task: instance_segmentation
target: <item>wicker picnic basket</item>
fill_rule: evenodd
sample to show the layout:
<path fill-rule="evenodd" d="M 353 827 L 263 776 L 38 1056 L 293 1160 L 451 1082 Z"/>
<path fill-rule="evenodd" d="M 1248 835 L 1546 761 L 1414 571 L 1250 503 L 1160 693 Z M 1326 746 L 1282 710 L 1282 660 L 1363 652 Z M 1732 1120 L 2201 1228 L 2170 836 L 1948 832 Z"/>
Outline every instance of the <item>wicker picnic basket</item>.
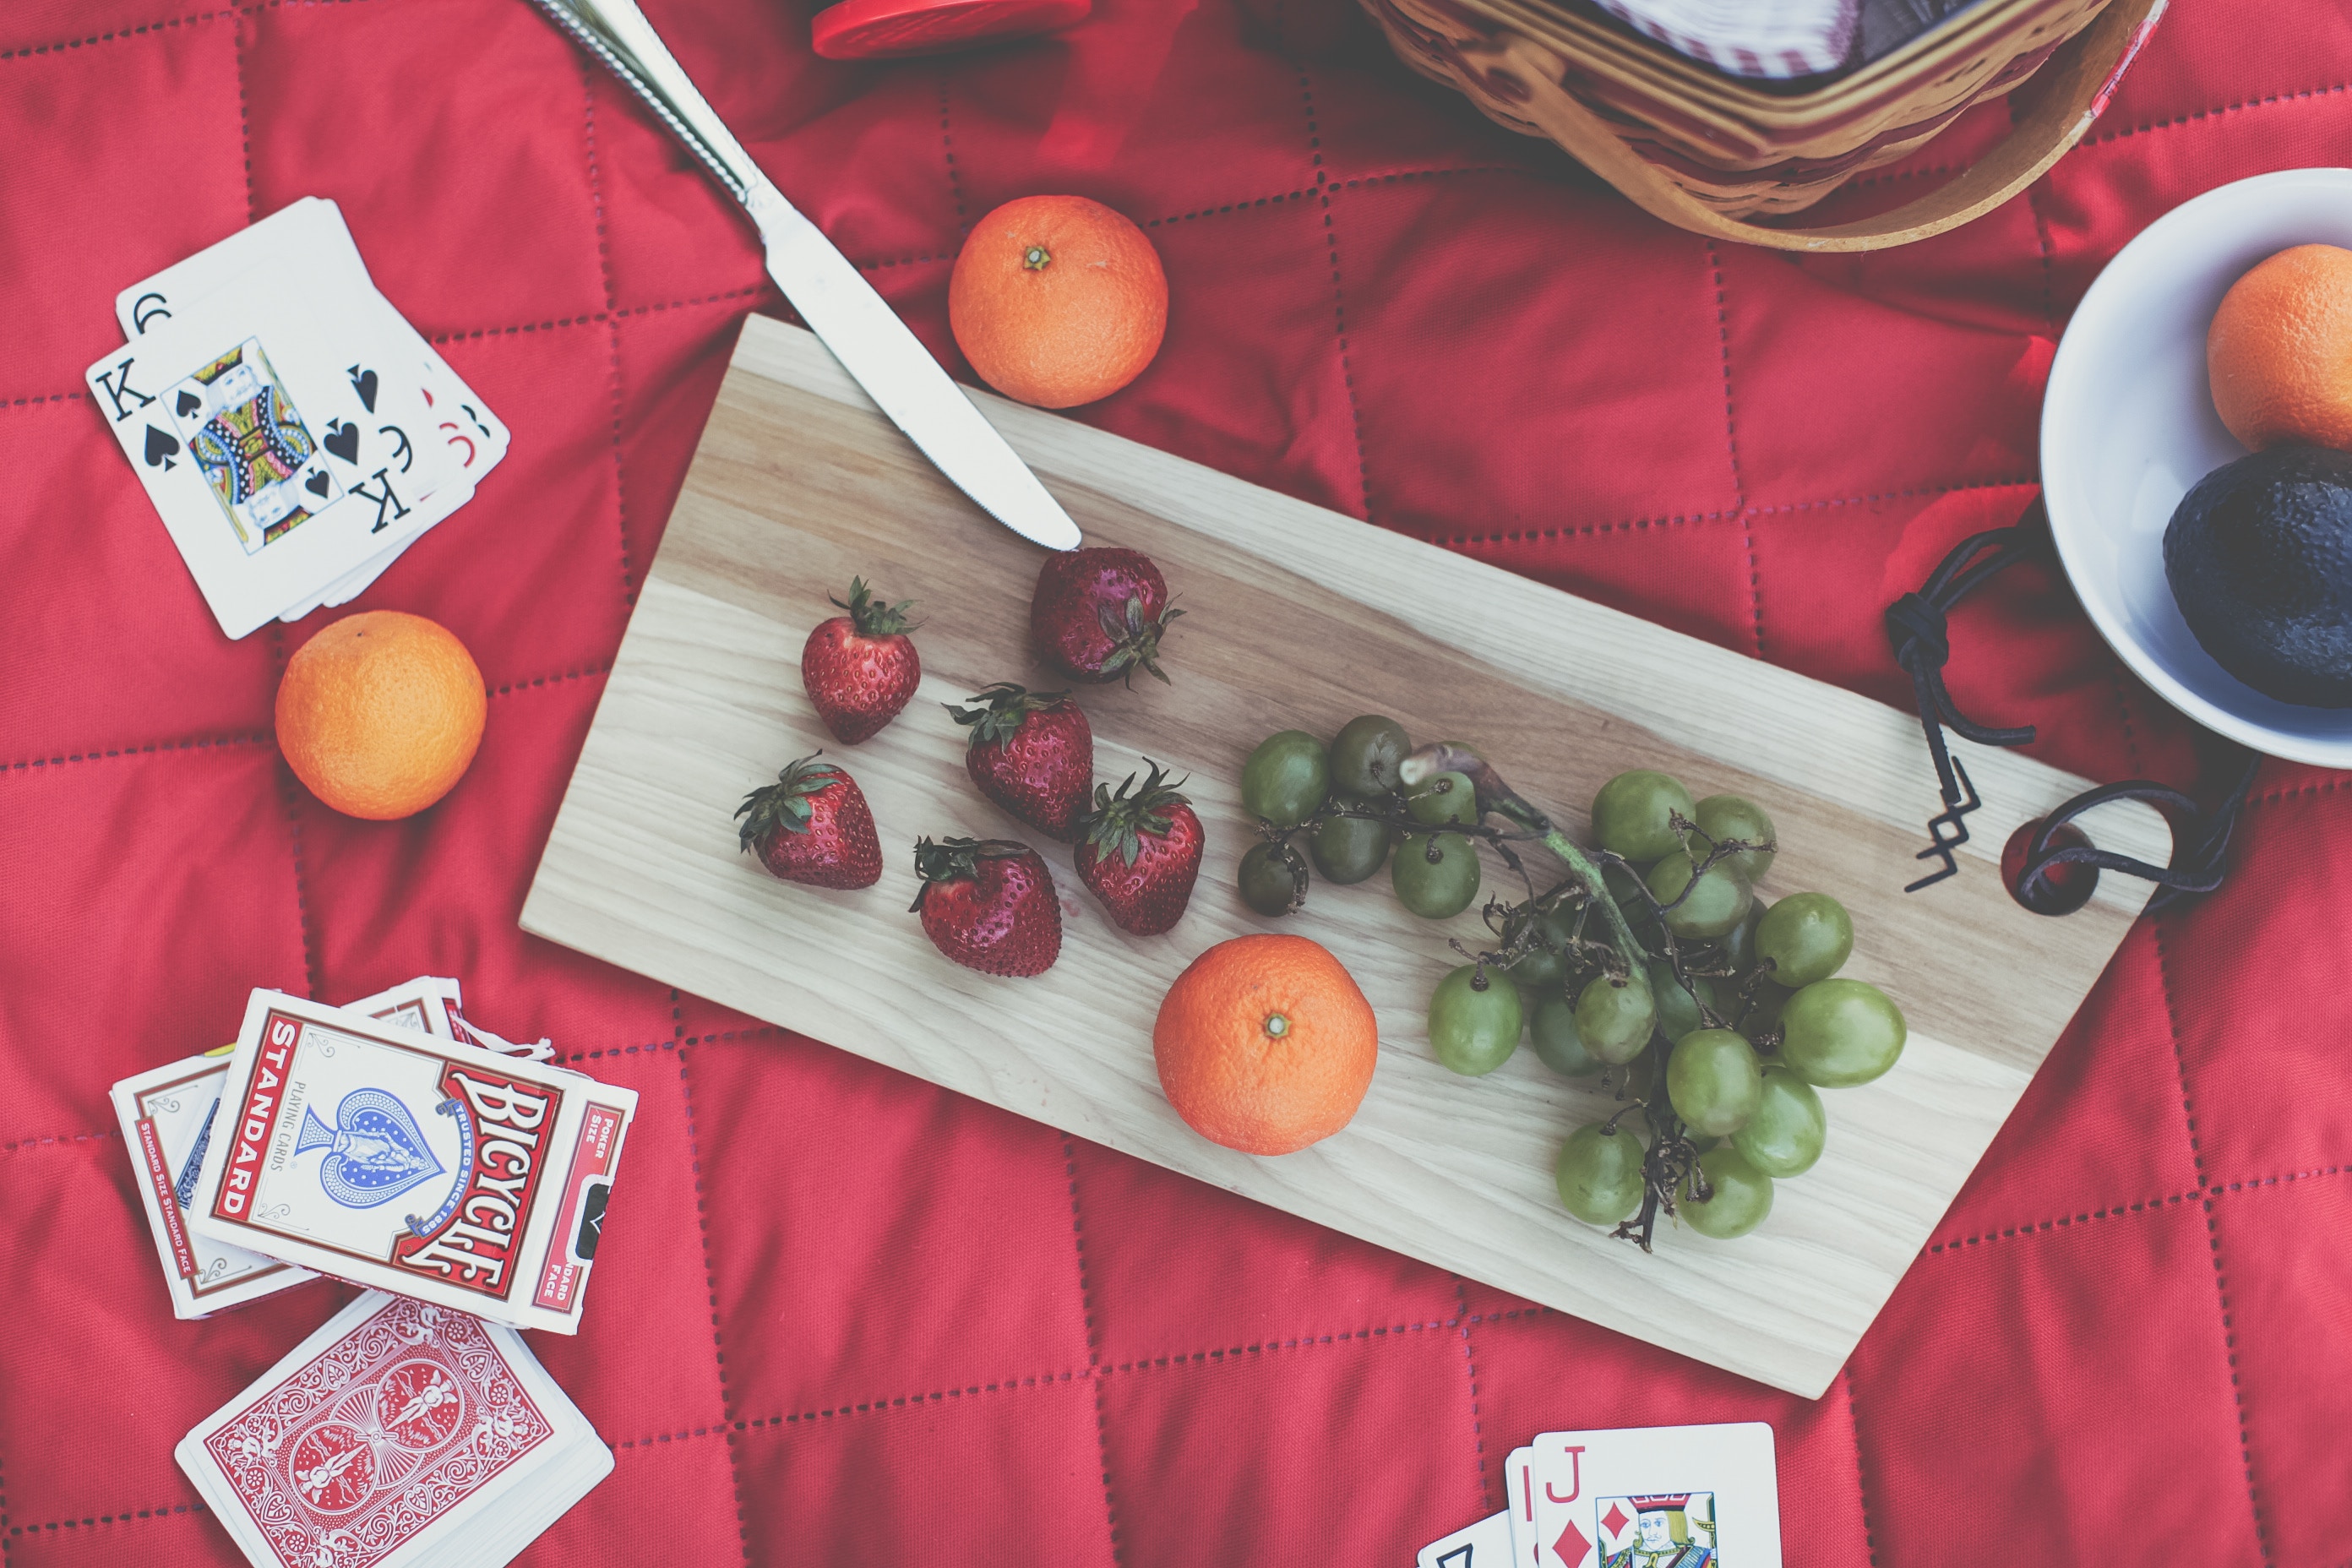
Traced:
<path fill-rule="evenodd" d="M 1564 0 L 1361 0 L 1405 63 L 1465 92 L 1490 119 L 1527 134 L 1549 138 L 1649 212 L 1692 231 L 1767 247 L 1814 251 L 1868 250 L 1913 242 L 1965 223 L 2020 192 L 2081 138 L 2163 9 L 2167 0 L 1984 0 L 1880 59 L 1818 88 L 1782 93 L 1718 73 Z M 1939 132 L 1969 105 L 2015 91 L 2011 133 L 1966 171 L 1906 204 L 1866 219 L 1812 228 L 1754 222 L 1803 211 L 1860 172 L 1903 156 Z"/>

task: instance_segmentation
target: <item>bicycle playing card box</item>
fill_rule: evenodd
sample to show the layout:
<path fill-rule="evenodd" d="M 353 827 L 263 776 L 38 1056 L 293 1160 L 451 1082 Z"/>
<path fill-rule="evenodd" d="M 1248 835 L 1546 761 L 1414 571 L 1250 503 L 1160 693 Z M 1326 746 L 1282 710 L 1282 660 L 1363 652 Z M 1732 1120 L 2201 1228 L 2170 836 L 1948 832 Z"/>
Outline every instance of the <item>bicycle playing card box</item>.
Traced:
<path fill-rule="evenodd" d="M 636 1095 L 573 1071 L 498 1053 L 269 990 L 253 992 L 220 1094 L 221 1108 L 187 1215 L 194 1234 L 373 1289 L 384 1289 L 505 1324 L 573 1334 Z"/>

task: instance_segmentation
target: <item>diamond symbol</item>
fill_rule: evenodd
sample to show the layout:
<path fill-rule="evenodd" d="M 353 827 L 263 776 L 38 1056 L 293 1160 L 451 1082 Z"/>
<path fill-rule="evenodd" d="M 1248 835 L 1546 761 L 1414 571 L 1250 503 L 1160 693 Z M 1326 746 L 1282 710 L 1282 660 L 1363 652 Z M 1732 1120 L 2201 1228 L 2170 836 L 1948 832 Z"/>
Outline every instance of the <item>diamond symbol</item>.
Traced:
<path fill-rule="evenodd" d="M 1611 1537 L 1621 1533 L 1629 1521 L 1619 1506 L 1613 1502 L 1610 1512 L 1600 1521 Z"/>
<path fill-rule="evenodd" d="M 1583 1537 L 1571 1521 L 1567 1523 L 1553 1547 L 1562 1563 L 1572 1565 L 1580 1564 L 1591 1543 Z"/>

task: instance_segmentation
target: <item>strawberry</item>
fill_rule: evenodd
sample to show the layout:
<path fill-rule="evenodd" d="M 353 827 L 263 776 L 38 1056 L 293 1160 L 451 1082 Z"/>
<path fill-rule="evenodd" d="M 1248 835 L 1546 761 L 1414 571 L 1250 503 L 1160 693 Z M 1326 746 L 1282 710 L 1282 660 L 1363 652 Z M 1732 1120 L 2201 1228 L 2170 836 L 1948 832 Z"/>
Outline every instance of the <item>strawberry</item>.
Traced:
<path fill-rule="evenodd" d="M 925 837 L 915 845 L 916 868 L 922 883 L 911 910 L 919 912 L 922 929 L 940 952 L 955 962 L 982 973 L 1005 976 L 1038 974 L 1055 963 L 1061 947 L 1061 916 L 1054 882 L 1045 859 L 1021 842 L 949 838 L 940 843 Z"/>
<path fill-rule="evenodd" d="M 1139 552 L 1117 548 L 1087 548 L 1049 554 L 1043 567 L 1032 599 L 1032 640 L 1040 658 L 1075 679 L 1095 682 L 1129 681 L 1138 668 L 1166 683 L 1168 679 L 1157 663 L 1158 645 L 1167 626 L 1184 612 L 1173 608 L 1162 575 L 1150 559 Z"/>
<path fill-rule="evenodd" d="M 1171 930 L 1184 913 L 1202 864 L 1204 838 L 1202 826 L 1185 796 L 1166 783 L 1166 771 L 1147 757 L 1150 772 L 1139 792 L 1129 795 L 1138 781 L 1131 773 L 1114 795 L 1108 784 L 1097 786 L 1094 810 L 1082 821 L 1082 837 L 1074 856 L 1081 880 L 1095 893 L 1117 925 L 1134 935 L 1157 935 Z"/>
<path fill-rule="evenodd" d="M 856 889 L 873 886 L 882 875 L 880 849 L 869 805 L 853 778 L 837 766 L 818 762 L 819 753 L 794 761 L 780 773 L 778 783 L 751 791 L 735 815 L 745 819 L 739 833 L 742 847 L 755 852 L 767 870 L 784 879 L 824 888 Z"/>
<path fill-rule="evenodd" d="M 968 772 L 983 794 L 1019 820 L 1066 843 L 1076 837 L 1078 819 L 1085 815 L 1093 777 L 1092 726 L 1066 692 L 1033 693 L 1017 685 L 999 681 L 968 700 L 979 707 L 949 707 L 957 723 L 971 727 L 966 759 Z"/>
<path fill-rule="evenodd" d="M 889 605 L 873 595 L 861 578 L 853 578 L 849 601 L 829 600 L 848 613 L 823 621 L 812 631 L 802 652 L 802 673 L 809 695 L 825 726 L 845 745 L 870 740 L 899 712 L 913 695 L 920 678 L 920 659 L 908 632 L 914 628 L 905 616 L 913 601 Z"/>

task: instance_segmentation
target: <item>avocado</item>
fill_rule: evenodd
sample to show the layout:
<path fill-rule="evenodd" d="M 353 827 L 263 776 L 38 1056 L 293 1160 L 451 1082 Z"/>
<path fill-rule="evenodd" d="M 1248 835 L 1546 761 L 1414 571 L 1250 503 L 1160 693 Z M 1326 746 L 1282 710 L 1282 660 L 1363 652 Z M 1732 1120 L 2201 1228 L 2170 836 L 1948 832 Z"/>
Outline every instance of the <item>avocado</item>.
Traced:
<path fill-rule="evenodd" d="M 2327 709 L 2352 708 L 2352 454 L 2315 447 L 2281 446 L 2247 456 L 2211 471 L 2187 493 L 2171 518 L 2163 542 L 2166 574 L 2184 619 L 2199 642 L 2225 670 L 2262 693 L 2284 702 Z"/>

